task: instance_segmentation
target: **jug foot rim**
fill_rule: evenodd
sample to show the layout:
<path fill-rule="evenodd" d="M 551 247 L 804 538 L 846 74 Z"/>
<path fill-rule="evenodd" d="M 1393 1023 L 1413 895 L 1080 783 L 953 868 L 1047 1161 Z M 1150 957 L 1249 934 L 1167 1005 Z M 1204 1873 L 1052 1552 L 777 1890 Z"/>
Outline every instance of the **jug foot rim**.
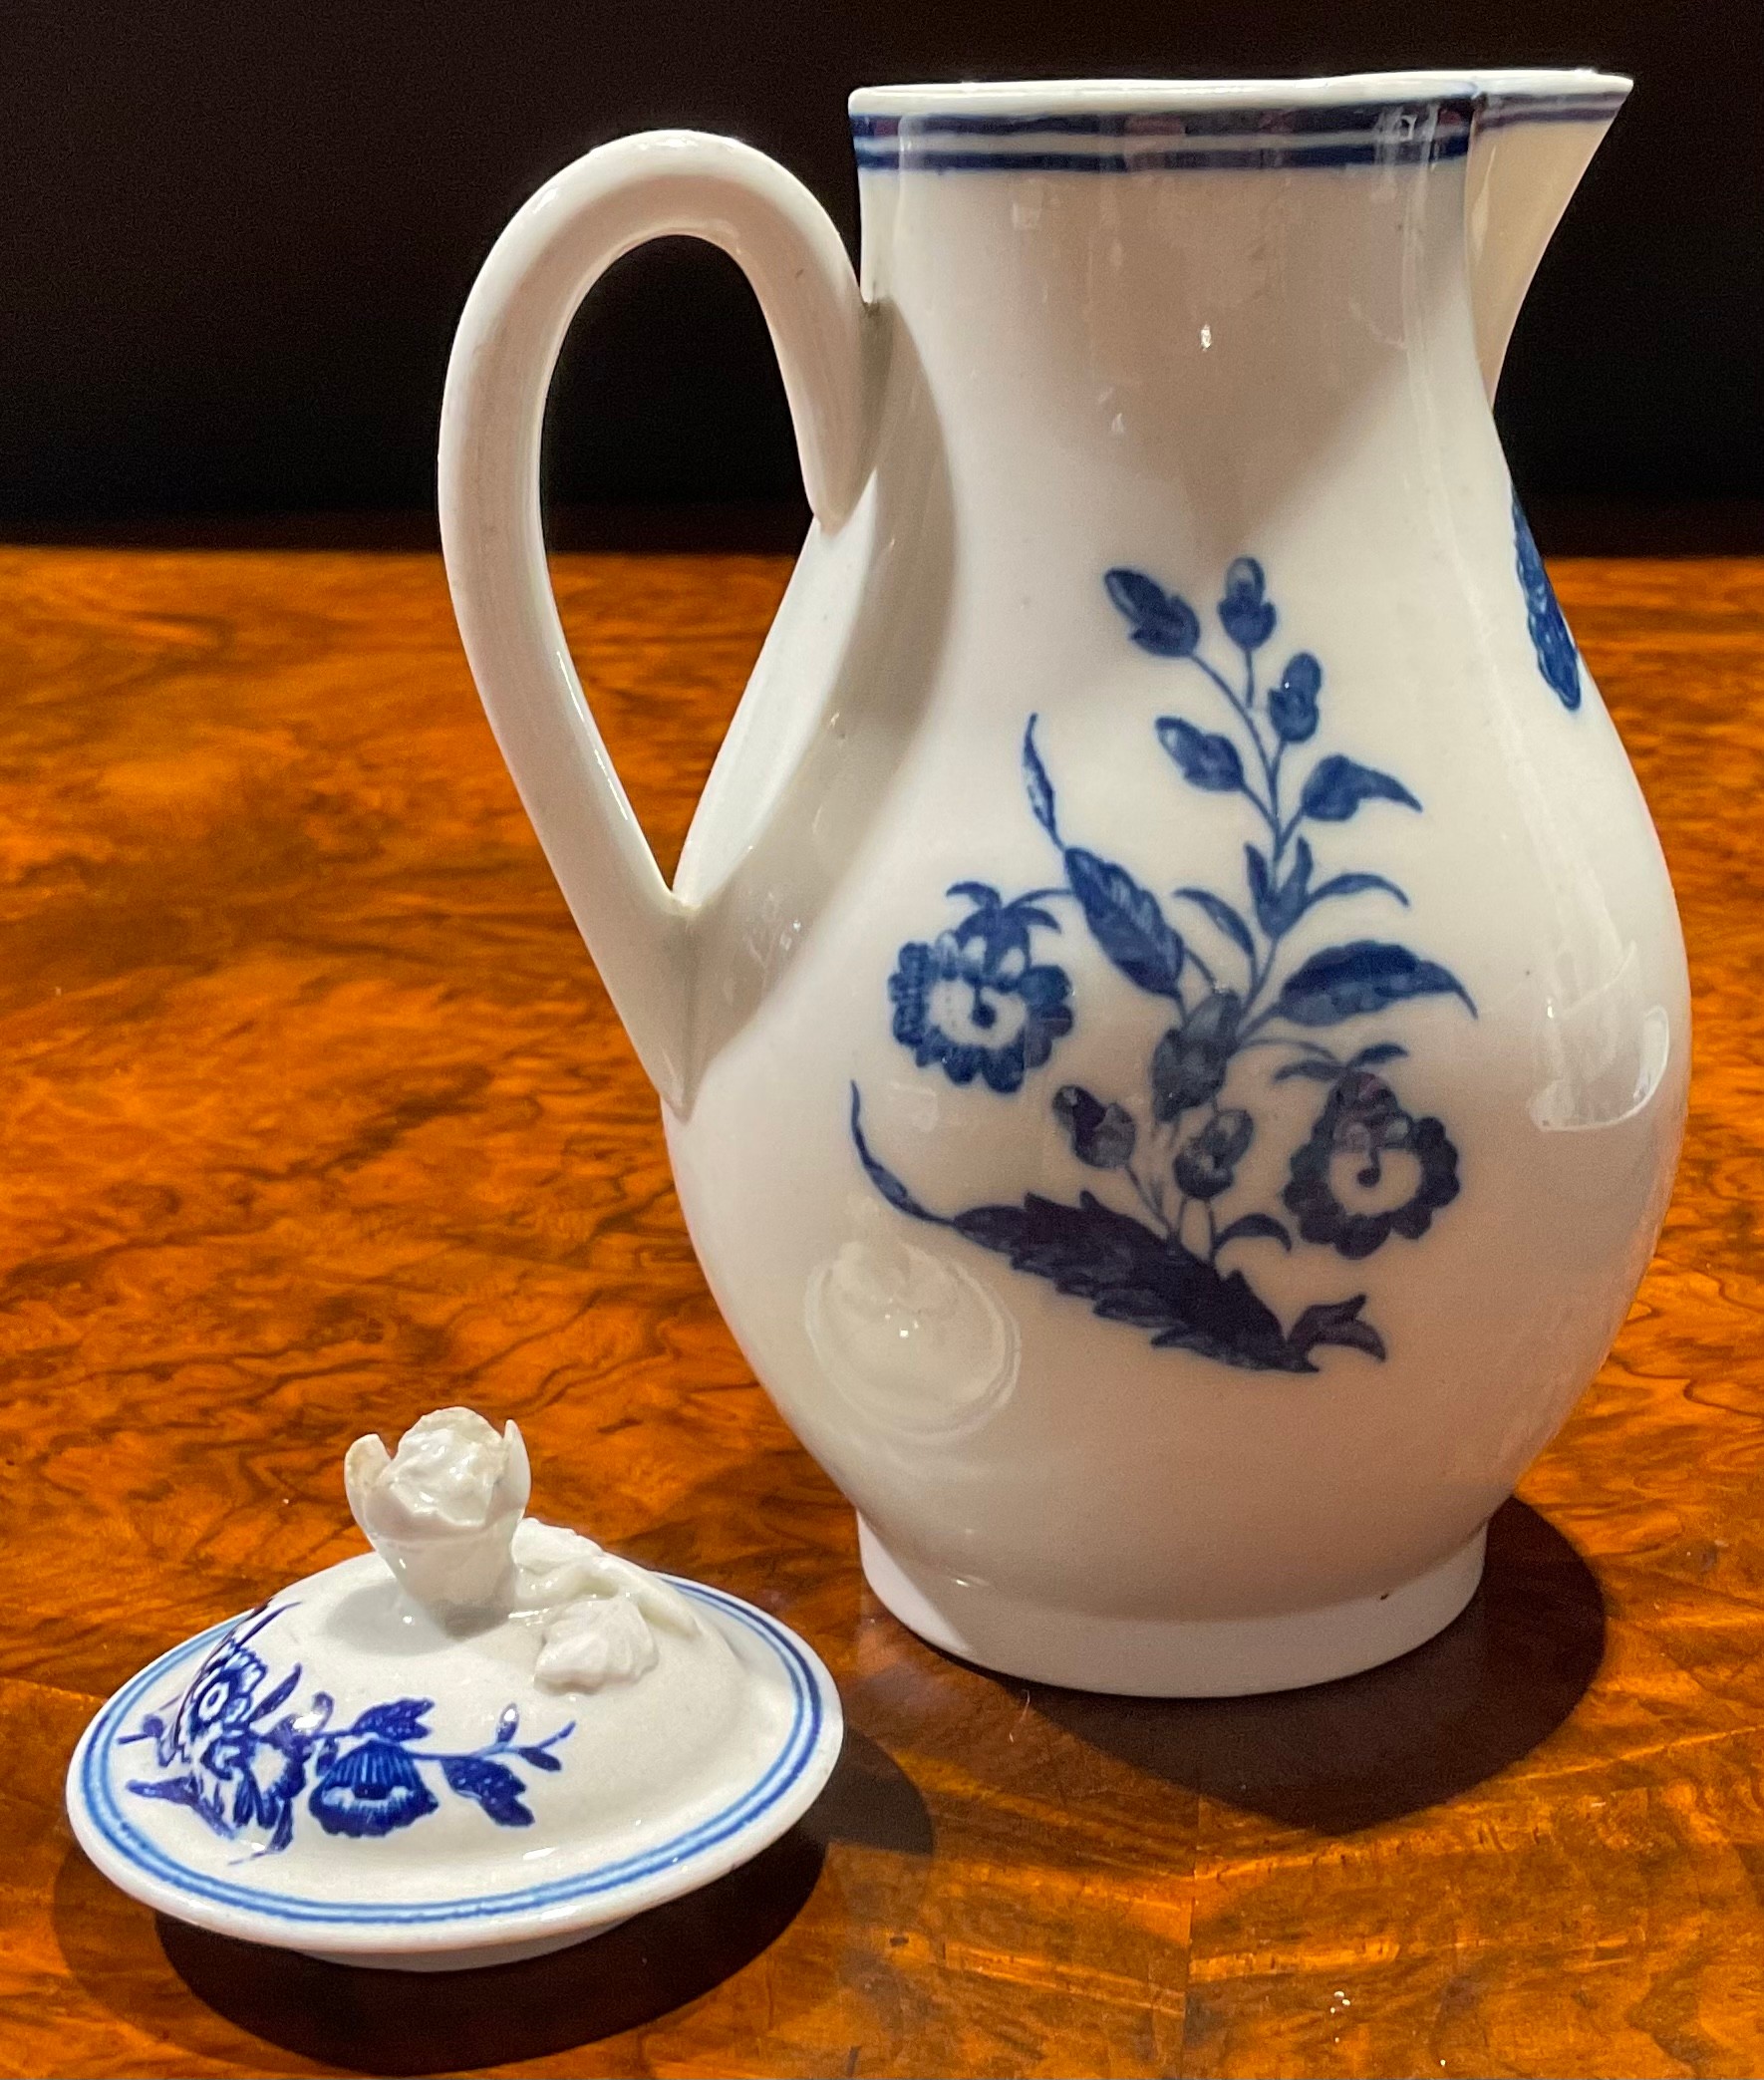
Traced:
<path fill-rule="evenodd" d="M 1486 1524 L 1447 1558 L 1387 1592 L 1294 1613 L 1225 1620 L 1111 1618 L 1038 1605 L 897 1561 L 862 1515 L 858 1517 L 860 1562 L 870 1587 L 895 1618 L 934 1646 L 1001 1674 L 1098 1693 L 1166 1698 L 1240 1696 L 1315 1685 L 1364 1671 L 1420 1646 L 1460 1616 L 1480 1585 L 1485 1558 Z"/>

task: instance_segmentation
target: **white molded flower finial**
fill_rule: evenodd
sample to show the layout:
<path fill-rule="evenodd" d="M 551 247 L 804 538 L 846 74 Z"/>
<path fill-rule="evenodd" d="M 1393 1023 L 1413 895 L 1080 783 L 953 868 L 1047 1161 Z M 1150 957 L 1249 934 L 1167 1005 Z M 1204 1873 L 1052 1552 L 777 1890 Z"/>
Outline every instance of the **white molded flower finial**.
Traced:
<path fill-rule="evenodd" d="M 505 1611 L 512 1596 L 515 1576 L 509 1548 L 530 1494 L 530 1472 L 524 1442 L 512 1419 L 501 1433 L 472 1410 L 456 1406 L 430 1412 L 404 1433 L 394 1456 L 375 1433 L 353 1443 L 345 1459 L 346 1492 L 357 1524 L 409 1594 L 441 1618 Z"/>

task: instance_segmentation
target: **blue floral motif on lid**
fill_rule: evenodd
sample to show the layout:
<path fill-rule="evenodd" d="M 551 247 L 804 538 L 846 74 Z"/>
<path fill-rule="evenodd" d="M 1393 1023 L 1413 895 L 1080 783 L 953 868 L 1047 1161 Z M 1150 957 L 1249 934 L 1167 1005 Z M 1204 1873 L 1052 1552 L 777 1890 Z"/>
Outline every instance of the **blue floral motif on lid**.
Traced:
<path fill-rule="evenodd" d="M 426 1771 L 438 1770 L 446 1789 L 477 1804 L 488 1819 L 500 1826 L 529 1826 L 535 1817 L 521 1799 L 526 1783 L 507 1763 L 510 1757 L 539 1772 L 557 1772 L 563 1766 L 552 1750 L 574 1730 L 573 1720 L 537 1742 L 521 1742 L 517 1707 L 505 1708 L 488 1743 L 464 1752 L 428 1748 L 430 1698 L 399 1698 L 365 1707 L 347 1725 L 336 1726 L 334 1698 L 316 1690 L 300 1710 L 286 1710 L 302 1680 L 299 1663 L 270 1684 L 268 1662 L 249 1645 L 291 1606 L 262 1607 L 239 1621 L 207 1655 L 179 1699 L 143 1719 L 118 1745 L 150 1744 L 162 1775 L 130 1780 L 132 1794 L 188 1808 L 225 1841 L 262 1833 L 257 1853 L 282 1852 L 293 1839 L 299 1795 L 313 1782 L 307 1808 L 327 1834 L 374 1839 L 410 1826 L 441 1808 Z"/>
<path fill-rule="evenodd" d="M 437 1811 L 440 1801 L 424 1782 L 417 1763 L 403 1745 L 383 1740 L 368 1740 L 340 1755 L 324 1773 L 311 1798 L 311 1810 L 327 1832 L 358 1837 L 384 1835 Z"/>
<path fill-rule="evenodd" d="M 1257 663 L 1281 624 L 1261 561 L 1244 555 L 1229 564 L 1215 613 L 1239 663 L 1223 668 L 1204 649 L 1201 618 L 1186 599 L 1139 569 L 1110 569 L 1103 586 L 1140 653 L 1198 675 L 1210 692 L 1208 717 L 1158 716 L 1151 733 L 1182 782 L 1217 806 L 1248 803 L 1256 835 L 1241 844 L 1243 891 L 1188 884 L 1171 891 L 1187 931 L 1129 868 L 1069 839 L 1030 716 L 1020 752 L 1029 808 L 1062 864 L 1064 880 L 1007 902 L 990 883 L 960 882 L 948 892 L 971 906 L 951 930 L 902 948 L 889 983 L 894 1039 L 956 1082 L 1016 1094 L 1074 1024 L 1067 973 L 1033 957 L 1033 936 L 1080 923 L 1119 980 L 1162 1006 L 1140 1092 L 1106 1094 L 1064 1081 L 1047 1102 L 1070 1155 L 1093 1180 L 1070 1201 L 1035 1193 L 945 1214 L 929 1206 L 872 1148 L 853 1083 L 848 1132 L 869 1182 L 900 1215 L 946 1229 L 1166 1347 L 1246 1369 L 1315 1373 L 1319 1351 L 1334 1344 L 1383 1360 L 1387 1348 L 1359 1294 L 1312 1303 L 1286 1324 L 1230 1254 L 1252 1243 L 1320 1246 L 1356 1263 L 1396 1238 L 1417 1242 L 1459 1193 L 1458 1154 L 1440 1119 L 1406 1110 L 1385 1073 L 1408 1049 L 1378 1037 L 1347 1050 L 1319 1036 L 1429 997 L 1476 1008 L 1453 972 L 1401 942 L 1358 936 L 1292 952 L 1287 941 L 1323 906 L 1375 896 L 1408 908 L 1405 890 L 1375 870 L 1321 871 L 1312 842 L 1367 813 L 1422 812 L 1422 803 L 1396 775 L 1340 751 L 1305 752 L 1325 722 L 1323 665 L 1303 648 L 1261 672 Z M 1288 1162 L 1280 1212 L 1241 1201 L 1267 1164 L 1250 1161 L 1268 1127 L 1272 1088 L 1297 1079 L 1323 1085 L 1322 1107 Z M 1568 657 L 1579 668 L 1540 564 L 1540 581 Z"/>

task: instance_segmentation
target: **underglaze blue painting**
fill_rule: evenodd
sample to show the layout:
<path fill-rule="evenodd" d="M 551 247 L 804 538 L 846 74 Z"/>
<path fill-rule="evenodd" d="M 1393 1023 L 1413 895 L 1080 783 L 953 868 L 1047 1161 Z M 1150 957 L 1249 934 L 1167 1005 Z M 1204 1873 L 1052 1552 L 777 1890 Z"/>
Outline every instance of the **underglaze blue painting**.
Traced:
<path fill-rule="evenodd" d="M 1582 704 L 1582 686 L 1579 654 L 1515 489 L 1512 500 L 1517 569 L 1526 604 L 1528 628 L 1541 674 L 1567 710 L 1574 713 Z"/>
<path fill-rule="evenodd" d="M 936 938 L 904 945 L 889 983 L 894 1036 L 921 1068 L 1013 1098 L 1051 1060 L 1077 1018 L 1068 972 L 1051 956 L 1068 928 L 1085 930 L 1121 980 L 1169 1008 L 1137 1091 L 1104 1093 L 1054 1079 L 1046 1101 L 1075 1164 L 1094 1181 L 1068 1201 L 1039 1195 L 943 1214 L 927 1206 L 870 1146 L 854 1084 L 849 1125 L 857 1155 L 875 1188 L 902 1215 L 949 1229 L 1152 1339 L 1242 1368 L 1313 1372 L 1319 1347 L 1341 1344 L 1382 1360 L 1387 1348 L 1359 1294 L 1318 1300 L 1285 1325 L 1251 1280 L 1255 1249 L 1314 1245 L 1358 1263 L 1394 1237 L 1416 1242 L 1459 1193 L 1458 1154 L 1441 1120 L 1407 1110 L 1393 1081 L 1406 1047 L 1359 1025 L 1417 999 L 1452 997 L 1474 1018 L 1471 996 L 1452 972 L 1398 941 L 1354 935 L 1293 956 L 1286 942 L 1316 912 L 1362 899 L 1408 908 L 1405 891 L 1383 873 L 1320 866 L 1312 840 L 1375 807 L 1418 813 L 1422 805 L 1397 776 L 1337 751 L 1311 752 L 1323 730 L 1325 671 L 1311 651 L 1295 651 L 1274 676 L 1258 669 L 1279 621 L 1261 564 L 1245 556 L 1229 566 L 1216 618 L 1236 657 L 1224 670 L 1203 651 L 1201 618 L 1185 599 L 1133 568 L 1108 571 L 1105 590 L 1140 650 L 1183 667 L 1227 732 L 1175 713 L 1156 720 L 1154 738 L 1181 784 L 1248 805 L 1241 891 L 1185 884 L 1166 903 L 1119 864 L 1072 840 L 1029 718 L 1021 757 L 1029 808 L 1055 852 L 1062 878 L 1009 901 L 992 884 L 964 880 L 948 891 L 963 913 Z M 1289 1152 L 1278 1207 L 1242 1204 L 1238 1181 L 1271 1086 L 1299 1079 L 1319 1085 L 1320 1107 L 1303 1141 Z"/>
<path fill-rule="evenodd" d="M 150 1742 L 161 1776 L 129 1781 L 131 1793 L 187 1807 L 226 1841 L 261 1832 L 268 1838 L 250 1845 L 260 1853 L 285 1850 L 293 1838 L 299 1801 L 328 1835 L 383 1837 L 439 1811 L 443 1793 L 470 1800 L 497 1826 L 527 1827 L 535 1818 L 523 1799 L 527 1784 L 509 1762 L 550 1773 L 563 1767 L 552 1750 L 573 1731 L 573 1721 L 536 1742 L 521 1742 L 516 1706 L 504 1709 L 488 1742 L 466 1753 L 426 1748 L 434 1700 L 407 1696 L 367 1707 L 342 1727 L 334 1723 L 334 1698 L 320 1690 L 296 1705 L 302 1670 L 298 1663 L 272 1684 L 266 1660 L 250 1644 L 287 1609 L 285 1604 L 250 1613 L 220 1638 L 176 1703 L 147 1716 L 120 1744 Z"/>

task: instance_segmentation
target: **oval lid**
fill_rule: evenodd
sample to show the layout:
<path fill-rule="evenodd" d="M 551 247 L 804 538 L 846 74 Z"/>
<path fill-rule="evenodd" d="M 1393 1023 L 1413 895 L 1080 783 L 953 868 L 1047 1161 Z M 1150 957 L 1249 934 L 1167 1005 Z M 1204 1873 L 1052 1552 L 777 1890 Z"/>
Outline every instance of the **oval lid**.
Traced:
<path fill-rule="evenodd" d="M 82 1844 L 114 1881 L 164 1912 L 229 1933 L 336 1954 L 530 1948 L 570 1939 L 709 1881 L 761 1849 L 812 1803 L 838 1755 L 842 1718 L 830 1677 L 807 1646 L 771 1617 L 724 1593 L 635 1567 L 574 1532 L 525 1517 L 531 1473 L 517 1425 L 500 1432 L 469 1409 L 446 1408 L 422 1417 L 391 1454 L 377 1435 L 357 1440 L 344 1462 L 350 1508 L 375 1550 L 317 1574 L 166 1654 L 118 1692 L 88 1728 L 69 1772 L 69 1809 Z"/>

